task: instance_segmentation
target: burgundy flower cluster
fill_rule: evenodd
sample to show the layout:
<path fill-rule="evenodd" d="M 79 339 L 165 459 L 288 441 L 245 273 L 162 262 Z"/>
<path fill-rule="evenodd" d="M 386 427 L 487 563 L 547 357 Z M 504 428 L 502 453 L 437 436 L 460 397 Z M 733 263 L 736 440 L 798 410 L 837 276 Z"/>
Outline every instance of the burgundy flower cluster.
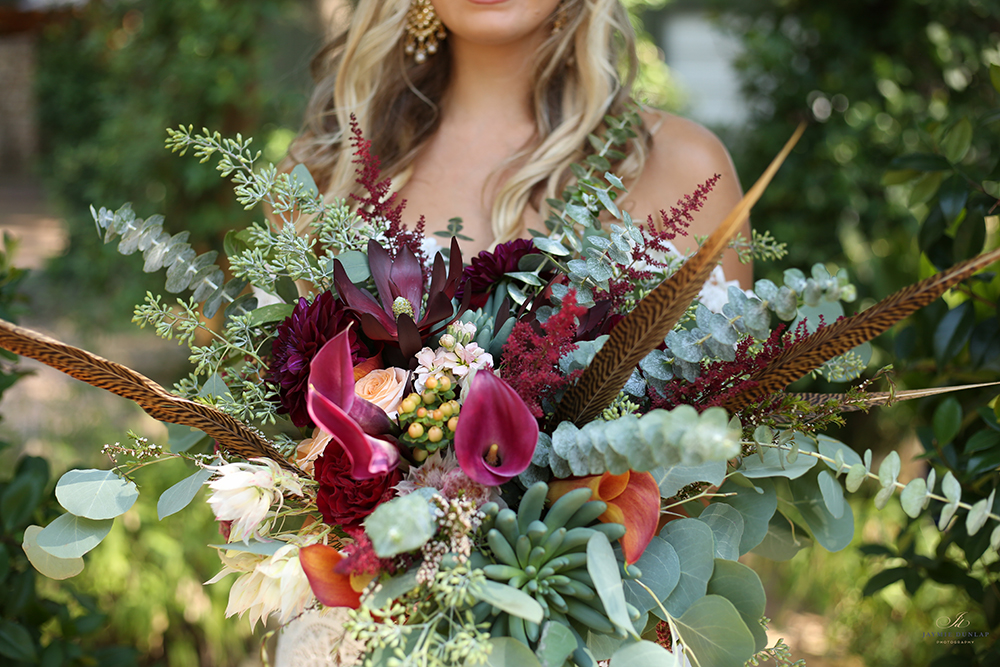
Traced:
<path fill-rule="evenodd" d="M 356 479 L 351 475 L 352 463 L 345 450 L 336 443 L 332 442 L 315 462 L 315 478 L 319 485 L 317 493 L 317 505 L 325 523 L 332 525 L 359 527 L 365 517 L 372 513 L 378 505 L 392 499 L 395 495 L 393 487 L 403 479 L 398 469 L 366 479 Z"/>
<path fill-rule="evenodd" d="M 564 376 L 559 370 L 559 359 L 576 348 L 578 325 L 577 320 L 585 315 L 588 311 L 576 303 L 575 291 L 570 291 L 565 298 L 561 310 L 540 325 L 535 321 L 522 320 L 515 324 L 503 349 L 504 367 L 503 376 L 507 382 L 528 406 L 533 416 L 540 418 L 544 416 L 541 404 L 576 379 L 577 373 Z"/>
<path fill-rule="evenodd" d="M 353 323 L 357 326 L 358 320 L 331 292 L 323 292 L 311 304 L 304 298 L 300 298 L 292 313 L 278 328 L 277 336 L 272 345 L 269 380 L 278 387 L 279 397 L 283 408 L 295 425 L 301 428 L 310 428 L 314 425 L 306 409 L 306 397 L 311 361 L 324 344 Z M 356 331 L 359 327 L 355 326 L 350 329 L 349 336 L 352 357 L 355 364 L 360 363 L 370 355 L 369 351 L 358 337 Z"/>
<path fill-rule="evenodd" d="M 517 271 L 521 257 L 539 252 L 530 239 L 516 239 L 498 245 L 493 252 L 483 251 L 471 260 L 470 265 L 464 269 L 462 285 L 456 295 L 460 300 L 467 288 L 472 293 L 471 308 L 476 309 L 485 305 L 490 293 L 508 272 Z"/>

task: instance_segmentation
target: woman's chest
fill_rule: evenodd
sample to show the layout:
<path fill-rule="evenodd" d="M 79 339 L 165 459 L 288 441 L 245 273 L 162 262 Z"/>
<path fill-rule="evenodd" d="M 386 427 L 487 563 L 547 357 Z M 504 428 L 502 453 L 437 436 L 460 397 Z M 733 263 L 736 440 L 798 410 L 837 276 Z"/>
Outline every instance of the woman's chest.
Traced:
<path fill-rule="evenodd" d="M 447 230 L 451 219 L 462 218 L 462 235 L 474 240 L 462 242 L 463 253 L 467 258 L 489 247 L 494 239 L 491 222 L 494 202 L 505 182 L 515 171 L 509 160 L 519 147 L 500 137 L 492 137 L 486 132 L 459 134 L 440 133 L 424 147 L 413 163 L 410 176 L 399 192 L 401 197 L 407 201 L 403 220 L 412 227 L 422 214 L 426 222 L 425 230 L 428 235 Z M 527 224 L 534 227 L 538 221 L 536 213 L 529 207 Z"/>

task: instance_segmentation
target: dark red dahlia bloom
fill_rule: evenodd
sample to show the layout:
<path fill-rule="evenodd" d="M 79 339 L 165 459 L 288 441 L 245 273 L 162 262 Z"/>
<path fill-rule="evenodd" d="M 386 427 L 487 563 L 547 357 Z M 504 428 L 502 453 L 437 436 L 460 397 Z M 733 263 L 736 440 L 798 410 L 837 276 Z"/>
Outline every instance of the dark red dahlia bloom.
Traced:
<path fill-rule="evenodd" d="M 526 255 L 539 252 L 530 239 L 516 239 L 499 245 L 492 251 L 483 251 L 471 260 L 470 265 L 463 270 L 463 283 L 456 296 L 461 299 L 466 289 L 470 290 L 472 295 L 470 306 L 474 308 L 481 308 L 486 302 L 492 289 L 508 272 L 517 271 L 520 259 Z"/>
<path fill-rule="evenodd" d="M 402 480 L 402 475 L 397 469 L 368 479 L 354 479 L 351 475 L 351 461 L 344 449 L 332 442 L 314 464 L 315 478 L 319 484 L 317 495 L 317 504 L 325 522 L 332 525 L 345 526 L 360 526 L 363 519 L 374 511 L 377 506 L 393 498 L 395 494 L 393 487 Z"/>
<path fill-rule="evenodd" d="M 323 292 L 311 304 L 304 298 L 300 298 L 291 315 L 279 326 L 277 336 L 272 345 L 272 357 L 270 365 L 270 381 L 278 386 L 279 396 L 283 407 L 295 425 L 302 428 L 311 428 L 313 423 L 307 411 L 306 402 L 310 362 L 328 340 L 348 328 L 351 323 L 357 323 L 357 318 L 330 292 Z M 358 338 L 356 327 L 352 327 L 348 335 L 354 364 L 362 362 L 369 356 L 369 352 Z"/>

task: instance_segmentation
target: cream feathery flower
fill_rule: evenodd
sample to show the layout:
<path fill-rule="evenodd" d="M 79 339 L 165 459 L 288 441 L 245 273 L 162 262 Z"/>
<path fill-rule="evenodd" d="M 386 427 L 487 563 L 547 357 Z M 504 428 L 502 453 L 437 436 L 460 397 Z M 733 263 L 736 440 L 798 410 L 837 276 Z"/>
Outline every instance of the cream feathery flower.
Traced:
<path fill-rule="evenodd" d="M 250 537 L 256 534 L 273 504 L 281 505 L 283 491 L 303 496 L 302 483 L 296 476 L 281 469 L 276 462 L 266 458 L 250 459 L 260 463 L 240 462 L 207 467 L 218 475 L 207 484 L 213 492 L 207 499 L 218 521 L 233 521 L 230 541 L 241 541 L 248 543 Z"/>
<path fill-rule="evenodd" d="M 314 601 L 314 595 L 299 560 L 299 544 L 285 544 L 270 557 L 240 552 L 234 555 L 222 554 L 225 565 L 222 571 L 205 584 L 215 583 L 230 573 L 242 573 L 231 588 L 225 617 L 247 614 L 252 627 L 272 614 L 278 614 L 279 623 L 286 623 L 299 614 Z"/>

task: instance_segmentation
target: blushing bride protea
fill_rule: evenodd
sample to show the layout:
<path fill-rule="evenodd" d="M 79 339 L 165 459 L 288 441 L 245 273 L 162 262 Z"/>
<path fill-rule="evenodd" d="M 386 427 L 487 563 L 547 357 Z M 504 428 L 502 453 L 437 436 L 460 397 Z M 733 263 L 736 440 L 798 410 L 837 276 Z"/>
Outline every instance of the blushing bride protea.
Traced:
<path fill-rule="evenodd" d="M 253 458 L 248 462 L 230 463 L 207 467 L 218 475 L 207 484 L 212 491 L 208 501 L 218 521 L 232 521 L 230 541 L 242 541 L 246 543 L 256 534 L 272 505 L 282 505 L 283 493 L 290 493 L 303 497 L 302 483 L 297 476 L 282 469 L 275 461 L 265 458 Z"/>
<path fill-rule="evenodd" d="M 287 543 L 270 556 L 237 552 L 220 553 L 225 568 L 205 584 L 215 583 L 231 573 L 241 574 L 231 587 L 225 615 L 229 617 L 248 613 L 251 627 L 277 613 L 279 622 L 285 624 L 305 610 L 315 599 L 311 586 L 300 562 L 300 545 Z"/>

